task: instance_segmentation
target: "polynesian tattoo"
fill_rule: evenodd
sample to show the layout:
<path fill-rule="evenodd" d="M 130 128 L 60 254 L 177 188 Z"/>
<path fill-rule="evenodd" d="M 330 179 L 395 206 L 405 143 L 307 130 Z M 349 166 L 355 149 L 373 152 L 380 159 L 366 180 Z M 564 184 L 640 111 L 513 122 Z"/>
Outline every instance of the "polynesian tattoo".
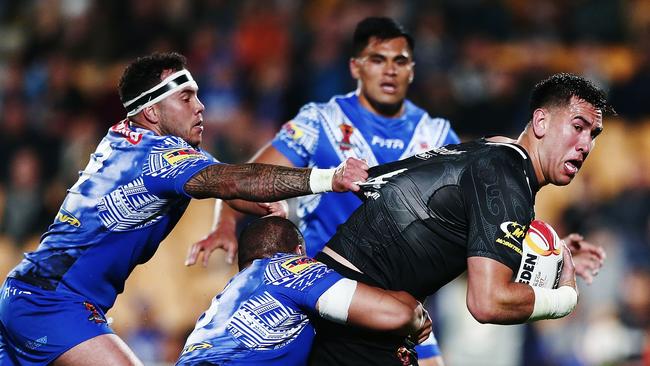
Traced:
<path fill-rule="evenodd" d="M 270 202 L 308 194 L 312 193 L 309 184 L 309 180 L 311 169 L 305 168 L 294 168 L 264 164 L 253 163 L 236 165 L 220 164 L 212 165 L 200 171 L 187 181 L 184 187 L 186 192 L 193 197 L 199 199 L 203 198 L 242 199 L 251 201 Z"/>

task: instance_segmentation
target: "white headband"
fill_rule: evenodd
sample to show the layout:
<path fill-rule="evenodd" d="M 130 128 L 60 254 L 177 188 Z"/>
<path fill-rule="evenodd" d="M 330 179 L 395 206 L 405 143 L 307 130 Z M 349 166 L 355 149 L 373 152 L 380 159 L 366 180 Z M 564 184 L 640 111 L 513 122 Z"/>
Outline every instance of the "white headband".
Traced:
<path fill-rule="evenodd" d="M 192 77 L 188 70 L 184 69 L 172 74 L 153 87 L 134 98 L 128 101 L 123 104 L 127 111 L 127 116 L 130 117 L 138 113 L 145 108 L 157 103 L 168 96 L 185 87 L 191 85 L 197 88 L 199 87 Z"/>

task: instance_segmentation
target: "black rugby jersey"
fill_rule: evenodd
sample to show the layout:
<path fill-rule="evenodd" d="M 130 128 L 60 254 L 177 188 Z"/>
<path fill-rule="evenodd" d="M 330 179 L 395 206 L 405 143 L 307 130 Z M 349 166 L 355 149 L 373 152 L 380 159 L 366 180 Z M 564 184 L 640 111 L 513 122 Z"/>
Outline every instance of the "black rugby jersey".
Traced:
<path fill-rule="evenodd" d="M 407 159 L 374 167 L 369 170 L 369 177 L 362 190 L 366 202 L 341 226 L 327 245 L 355 265 L 377 284 L 390 290 L 404 290 L 421 299 L 433 293 L 466 270 L 468 257 L 477 256 L 492 258 L 511 268 L 516 274 L 521 260 L 521 242 L 534 216 L 534 199 L 539 187 L 530 159 L 523 148 L 515 144 L 493 143 L 482 140 L 434 149 Z"/>

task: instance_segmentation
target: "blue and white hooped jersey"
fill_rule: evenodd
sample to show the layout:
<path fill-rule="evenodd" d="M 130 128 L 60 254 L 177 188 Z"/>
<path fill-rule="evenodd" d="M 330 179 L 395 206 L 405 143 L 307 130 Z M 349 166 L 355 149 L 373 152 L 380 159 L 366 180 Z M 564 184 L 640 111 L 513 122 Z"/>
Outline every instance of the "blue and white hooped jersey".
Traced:
<path fill-rule="evenodd" d="M 364 158 L 372 166 L 402 159 L 443 145 L 459 143 L 458 137 L 451 128 L 448 120 L 432 117 L 409 101 L 405 100 L 405 111 L 400 118 L 386 118 L 373 114 L 361 105 L 355 92 L 342 96 L 336 96 L 326 103 L 312 103 L 305 105 L 294 119 L 286 123 L 272 142 L 273 146 L 290 160 L 295 166 L 326 168 L 336 167 L 347 157 Z M 312 256 L 321 251 L 325 244 L 334 234 L 339 224 L 343 223 L 360 204 L 360 200 L 352 193 L 326 193 L 298 198 L 298 215 L 301 219 L 300 228 L 304 234 L 307 245 L 307 255 Z"/>
<path fill-rule="evenodd" d="M 159 136 L 149 130 L 130 126 L 126 119 L 110 128 L 106 136 L 102 139 L 76 183 L 70 189 L 53 223 L 42 237 L 37 251 L 26 254 L 22 262 L 10 272 L 9 276 L 47 290 L 70 292 L 84 296 L 105 312 L 112 306 L 117 295 L 122 292 L 126 279 L 135 266 L 150 259 L 161 242 L 174 227 L 187 207 L 191 197 L 184 192 L 184 185 L 196 172 L 210 165 L 218 163 L 213 157 L 201 149 L 193 147 L 177 136 Z"/>
<path fill-rule="evenodd" d="M 188 338 L 177 365 L 193 365 L 202 363 L 237 365 L 241 364 L 290 366 L 306 364 L 315 333 L 307 315 L 318 313 L 315 309 L 319 297 L 343 277 L 325 265 L 311 258 L 293 254 L 279 253 L 270 258 L 256 260 L 248 267 L 233 277 L 223 291 L 213 299 L 210 308 L 199 317 L 194 330 Z"/>

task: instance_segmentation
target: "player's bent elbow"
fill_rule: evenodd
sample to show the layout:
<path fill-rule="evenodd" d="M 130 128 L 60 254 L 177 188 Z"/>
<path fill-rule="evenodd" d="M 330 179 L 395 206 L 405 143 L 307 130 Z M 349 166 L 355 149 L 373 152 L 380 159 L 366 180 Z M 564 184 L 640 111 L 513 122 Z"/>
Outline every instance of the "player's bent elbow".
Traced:
<path fill-rule="evenodd" d="M 469 311 L 476 321 L 482 324 L 491 323 L 497 323 L 499 318 L 498 316 L 499 314 L 497 307 L 493 298 L 489 296 L 471 296 L 471 294 L 468 294 L 467 301 L 467 306 Z"/>

